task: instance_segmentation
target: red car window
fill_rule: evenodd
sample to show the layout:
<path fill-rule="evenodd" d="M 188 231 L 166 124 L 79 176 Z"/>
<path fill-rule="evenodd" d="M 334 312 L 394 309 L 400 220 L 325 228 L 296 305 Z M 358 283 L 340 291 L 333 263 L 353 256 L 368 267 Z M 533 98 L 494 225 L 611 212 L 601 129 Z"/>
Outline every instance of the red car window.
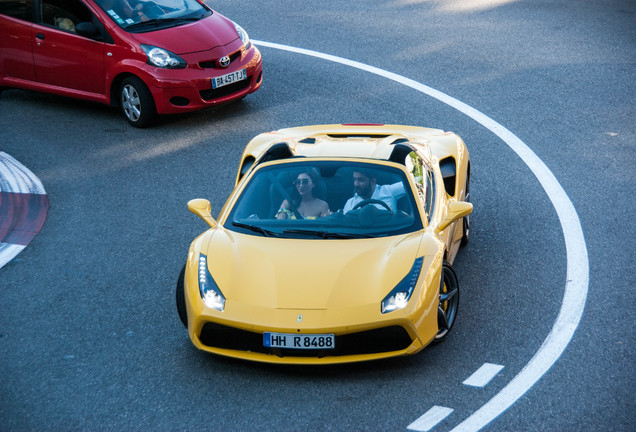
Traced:
<path fill-rule="evenodd" d="M 86 6 L 78 0 L 44 0 L 42 3 L 42 23 L 63 30 L 69 31 L 75 33 L 75 26 L 81 22 L 92 22 L 93 18 L 92 14 Z"/>
<path fill-rule="evenodd" d="M 0 0 L 0 13 L 14 18 L 21 19 L 27 21 L 33 21 L 33 4 L 32 0 Z"/>

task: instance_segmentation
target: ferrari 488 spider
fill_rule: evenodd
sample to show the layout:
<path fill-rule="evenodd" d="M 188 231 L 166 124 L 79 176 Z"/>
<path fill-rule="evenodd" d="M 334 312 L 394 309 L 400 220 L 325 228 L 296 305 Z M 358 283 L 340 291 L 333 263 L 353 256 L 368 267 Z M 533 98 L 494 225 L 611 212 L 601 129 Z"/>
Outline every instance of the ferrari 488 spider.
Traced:
<path fill-rule="evenodd" d="M 194 240 L 178 280 L 176 292 L 177 310 L 196 348 L 221 355 L 270 363 L 320 364 L 354 362 L 416 353 L 430 343 L 444 339 L 458 316 L 459 283 L 452 265 L 459 248 L 469 240 L 469 215 L 474 207 L 469 202 L 470 159 L 466 146 L 457 135 L 437 129 L 391 125 L 342 125 L 295 127 L 258 135 L 247 144 L 240 161 L 234 189 L 217 218 L 212 218 L 209 200 L 193 199 L 187 207 L 211 226 Z"/>

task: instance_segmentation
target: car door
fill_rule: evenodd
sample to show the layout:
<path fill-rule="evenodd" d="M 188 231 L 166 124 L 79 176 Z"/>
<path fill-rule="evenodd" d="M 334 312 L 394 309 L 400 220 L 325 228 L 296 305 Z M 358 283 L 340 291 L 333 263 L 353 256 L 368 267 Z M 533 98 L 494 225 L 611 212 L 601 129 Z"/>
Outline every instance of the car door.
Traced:
<path fill-rule="evenodd" d="M 34 39 L 33 54 L 36 78 L 41 83 L 66 89 L 85 97 L 91 98 L 91 94 L 98 94 L 102 97 L 105 93 L 104 60 L 105 44 L 97 38 L 91 38 L 77 34 L 76 26 L 81 23 L 91 23 L 101 28 L 101 24 L 93 12 L 81 0 L 40 0 L 40 10 L 38 22 L 33 25 L 33 35 Z M 95 95 L 93 98 L 104 99 Z"/>
<path fill-rule="evenodd" d="M 32 40 L 32 29 L 34 17 L 33 4 L 32 0 L 0 0 L 0 78 L 5 85 L 9 86 L 17 80 L 35 81 L 35 71 L 33 63 Z"/>

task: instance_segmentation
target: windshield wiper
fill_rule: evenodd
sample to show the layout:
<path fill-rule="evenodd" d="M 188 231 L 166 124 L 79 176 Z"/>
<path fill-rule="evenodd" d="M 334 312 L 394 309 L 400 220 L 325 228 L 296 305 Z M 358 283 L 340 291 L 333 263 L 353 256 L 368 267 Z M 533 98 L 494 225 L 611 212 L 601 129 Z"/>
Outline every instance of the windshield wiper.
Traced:
<path fill-rule="evenodd" d="M 239 222 L 232 222 L 232 225 L 238 227 L 247 229 L 261 234 L 266 237 L 279 237 L 279 234 L 275 232 L 263 229 L 263 228 L 253 225 L 241 223 Z"/>
<path fill-rule="evenodd" d="M 287 229 L 283 231 L 283 234 L 301 234 L 306 235 L 313 236 L 325 239 L 341 239 L 364 238 L 372 238 L 376 236 L 366 234 L 354 233 L 347 233 L 333 232 L 314 230 L 292 229 Z"/>
<path fill-rule="evenodd" d="M 131 24 L 125 27 L 128 30 L 143 27 L 149 25 L 159 26 L 160 25 L 170 23 L 175 23 L 197 21 L 201 19 L 198 17 L 193 17 L 191 18 L 157 18 L 146 21 Z"/>

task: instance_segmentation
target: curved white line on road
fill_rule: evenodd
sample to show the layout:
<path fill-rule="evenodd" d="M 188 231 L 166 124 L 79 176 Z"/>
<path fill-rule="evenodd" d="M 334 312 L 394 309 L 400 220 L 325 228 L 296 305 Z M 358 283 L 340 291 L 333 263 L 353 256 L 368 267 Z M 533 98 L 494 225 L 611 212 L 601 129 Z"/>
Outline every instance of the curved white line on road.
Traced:
<path fill-rule="evenodd" d="M 490 130 L 507 144 L 523 161 L 532 171 L 541 184 L 555 208 L 564 234 L 567 259 L 567 270 L 565 290 L 560 311 L 552 329 L 540 348 L 517 376 L 489 401 L 456 427 L 453 432 L 479 430 L 510 407 L 538 381 L 556 362 L 570 342 L 583 314 L 589 285 L 589 265 L 586 245 L 580 221 L 574 206 L 554 175 L 537 155 L 517 137 L 503 126 L 487 116 L 462 102 L 439 91 L 407 78 L 372 66 L 343 58 L 310 50 L 262 41 L 252 40 L 257 45 L 296 53 L 318 58 L 345 65 L 378 75 L 412 88 L 436 99 L 456 109 Z"/>

